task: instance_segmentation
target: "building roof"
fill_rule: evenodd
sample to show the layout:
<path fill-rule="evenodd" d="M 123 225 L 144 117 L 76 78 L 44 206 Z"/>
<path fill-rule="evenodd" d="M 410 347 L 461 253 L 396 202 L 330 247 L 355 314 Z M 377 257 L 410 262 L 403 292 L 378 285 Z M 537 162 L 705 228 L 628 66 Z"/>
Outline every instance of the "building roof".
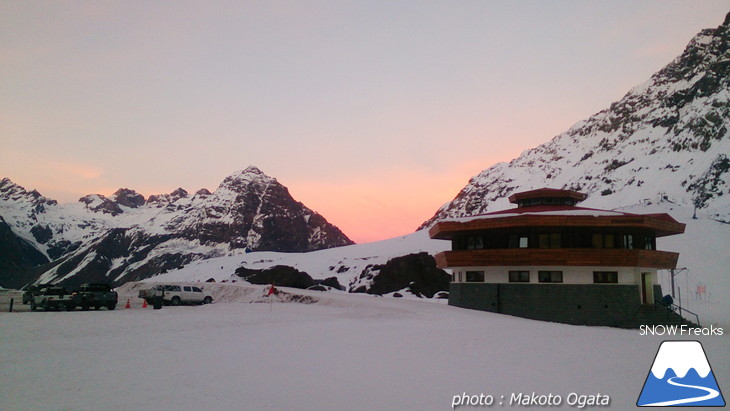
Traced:
<path fill-rule="evenodd" d="M 635 214 L 616 211 L 578 207 L 569 205 L 537 205 L 528 207 L 520 207 L 474 216 L 451 219 L 438 222 L 429 230 L 429 235 L 435 239 L 452 239 L 455 234 L 466 231 L 485 231 L 497 229 L 511 229 L 523 227 L 589 227 L 605 229 L 614 228 L 635 228 L 644 229 L 652 232 L 658 237 L 684 233 L 685 224 L 679 223 L 667 213 L 651 214 Z M 536 192 L 541 190 L 532 190 Z"/>

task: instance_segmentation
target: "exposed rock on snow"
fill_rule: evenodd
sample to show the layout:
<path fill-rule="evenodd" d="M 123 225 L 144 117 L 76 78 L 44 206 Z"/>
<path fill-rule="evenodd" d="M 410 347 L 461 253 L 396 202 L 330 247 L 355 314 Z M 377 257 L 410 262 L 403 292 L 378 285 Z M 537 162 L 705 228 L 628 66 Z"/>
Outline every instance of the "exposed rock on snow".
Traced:
<path fill-rule="evenodd" d="M 269 284 L 273 284 L 277 286 L 297 288 L 302 289 L 306 289 L 315 285 L 315 283 L 311 276 L 292 267 L 282 265 L 278 265 L 267 269 L 259 270 L 242 267 L 238 268 L 235 273 L 244 280 L 252 284 L 257 284 L 262 285 Z"/>
<path fill-rule="evenodd" d="M 370 265 L 364 269 L 360 276 L 350 287 L 355 291 L 366 292 L 370 294 L 387 294 L 406 289 L 417 296 L 433 297 L 437 292 L 449 290 L 450 276 L 447 272 L 436 267 L 436 263 L 434 257 L 425 252 L 421 252 L 391 259 L 382 265 Z"/>

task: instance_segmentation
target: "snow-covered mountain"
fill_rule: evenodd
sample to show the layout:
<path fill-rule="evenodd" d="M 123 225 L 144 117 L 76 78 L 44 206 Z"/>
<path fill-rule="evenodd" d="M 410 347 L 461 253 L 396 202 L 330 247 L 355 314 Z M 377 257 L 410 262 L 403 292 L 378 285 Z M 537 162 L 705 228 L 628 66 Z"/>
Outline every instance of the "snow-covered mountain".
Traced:
<path fill-rule="evenodd" d="M 577 124 L 548 142 L 525 152 L 508 163 L 499 163 L 474 176 L 455 198 L 441 207 L 433 216 L 418 228 L 423 229 L 441 219 L 474 215 L 509 208 L 506 197 L 515 192 L 545 187 L 573 189 L 590 195 L 583 204 L 589 207 L 612 208 L 650 202 L 662 197 L 679 204 L 699 207 L 697 212 L 726 222 L 730 221 L 730 65 L 730 13 L 717 29 L 705 29 L 693 38 L 682 54 L 643 84 L 636 87 L 608 108 Z"/>
<path fill-rule="evenodd" d="M 0 211 L 3 227 L 13 232 L 14 239 L 7 233 L 8 241 L 23 249 L 35 249 L 52 263 L 39 280 L 76 284 L 81 282 L 105 279 L 117 284 L 149 277 L 183 265 L 195 260 L 256 250 L 291 252 L 302 252 L 352 244 L 351 240 L 323 217 L 292 198 L 287 188 L 254 166 L 228 176 L 213 193 L 203 189 L 191 196 L 186 190 L 178 189 L 169 194 L 151 196 L 147 199 L 130 189 L 121 189 L 108 198 L 97 194 L 83 196 L 78 203 L 60 205 L 34 190 L 30 192 L 6 178 L 0 181 Z M 19 286 L 19 278 L 13 279 L 11 269 L 0 268 L 2 285 Z"/>

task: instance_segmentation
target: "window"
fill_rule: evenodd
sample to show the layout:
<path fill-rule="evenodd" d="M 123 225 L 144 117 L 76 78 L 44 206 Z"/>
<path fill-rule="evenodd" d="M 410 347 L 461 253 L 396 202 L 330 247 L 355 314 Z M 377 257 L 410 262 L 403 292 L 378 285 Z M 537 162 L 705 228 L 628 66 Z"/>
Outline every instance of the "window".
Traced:
<path fill-rule="evenodd" d="M 604 237 L 604 247 L 607 248 L 615 248 L 614 234 L 605 234 Z"/>
<path fill-rule="evenodd" d="M 592 244 L 593 248 L 615 248 L 615 240 L 613 234 L 606 234 L 594 233 L 592 236 Z"/>
<path fill-rule="evenodd" d="M 467 271 L 466 274 L 466 282 L 484 282 L 485 277 L 483 271 Z"/>
<path fill-rule="evenodd" d="M 561 248 L 561 233 L 544 233 L 538 235 L 539 243 L 539 248 Z"/>
<path fill-rule="evenodd" d="M 631 234 L 624 234 L 623 237 L 623 248 L 626 249 L 633 249 L 634 247 L 633 239 L 633 235 Z"/>
<path fill-rule="evenodd" d="M 603 236 L 600 234 L 594 234 L 596 233 L 592 234 L 592 247 L 595 248 L 603 248 Z"/>
<path fill-rule="evenodd" d="M 538 271 L 538 278 L 539 282 L 554 283 L 563 283 L 563 271 Z"/>
<path fill-rule="evenodd" d="M 529 282 L 530 280 L 530 272 L 528 271 L 509 271 L 509 282 Z"/>
<path fill-rule="evenodd" d="M 551 233 L 550 236 L 550 248 L 561 248 L 561 234 L 559 233 Z"/>
<path fill-rule="evenodd" d="M 654 250 L 655 248 L 654 244 L 655 238 L 651 236 L 645 236 L 645 249 L 650 250 Z"/>
<path fill-rule="evenodd" d="M 511 234 L 509 237 L 509 248 L 528 248 L 528 235 L 526 234 Z"/>
<path fill-rule="evenodd" d="M 184 285 L 183 290 L 187 292 L 191 292 L 192 290 L 190 286 L 185 286 Z"/>
<path fill-rule="evenodd" d="M 202 292 L 202 290 L 200 288 L 196 287 L 192 287 L 193 292 Z"/>
<path fill-rule="evenodd" d="M 602 272 L 593 272 L 593 283 L 618 283 L 618 273 L 614 271 L 609 271 L 605 272 L 601 271 Z"/>
<path fill-rule="evenodd" d="M 475 237 L 469 237 L 467 240 L 467 249 L 469 250 L 478 249 L 482 249 L 484 248 L 483 241 L 483 237 L 479 236 Z"/>

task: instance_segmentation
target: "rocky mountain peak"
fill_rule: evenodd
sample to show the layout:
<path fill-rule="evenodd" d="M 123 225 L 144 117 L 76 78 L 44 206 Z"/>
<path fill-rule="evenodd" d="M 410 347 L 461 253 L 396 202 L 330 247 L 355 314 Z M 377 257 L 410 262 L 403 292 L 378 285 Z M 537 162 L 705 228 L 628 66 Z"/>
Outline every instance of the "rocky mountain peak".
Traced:
<path fill-rule="evenodd" d="M 258 168 L 254 166 L 249 166 L 230 175 L 223 180 L 218 189 L 226 189 L 238 193 L 250 191 L 250 187 L 255 186 L 263 187 L 272 183 L 276 183 L 277 180 L 267 175 Z"/>
<path fill-rule="evenodd" d="M 27 192 L 24 187 L 18 185 L 14 183 L 8 178 L 3 178 L 0 182 L 0 195 L 3 199 L 10 200 L 16 200 L 26 196 Z"/>
<path fill-rule="evenodd" d="M 27 191 L 25 188 L 13 182 L 8 178 L 3 178 L 0 182 L 0 199 L 10 202 L 24 202 L 34 207 L 38 207 L 42 208 L 46 205 L 57 205 L 56 201 L 44 197 L 41 193 L 36 190 Z"/>
<path fill-rule="evenodd" d="M 106 214 L 110 214 L 114 216 L 124 213 L 124 211 L 120 206 L 131 208 L 138 208 L 146 204 L 144 196 L 131 189 L 121 188 L 108 198 L 100 194 L 90 194 L 80 198 L 78 201 L 85 204 L 85 208 L 94 212 L 100 212 Z"/>
<path fill-rule="evenodd" d="M 187 197 L 189 193 L 185 190 L 181 188 L 178 188 L 169 194 L 171 198 L 179 199 L 180 198 L 185 198 Z"/>
<path fill-rule="evenodd" d="M 187 191 L 181 188 L 179 188 L 168 194 L 150 195 L 147 200 L 146 204 L 161 207 L 165 206 L 178 200 L 182 198 L 187 198 L 189 194 Z"/>
<path fill-rule="evenodd" d="M 111 200 L 116 202 L 117 204 L 131 208 L 137 208 L 145 204 L 145 200 L 144 196 L 140 194 L 133 190 L 125 188 L 120 188 L 111 196 Z"/>
<path fill-rule="evenodd" d="M 103 195 L 99 194 L 89 194 L 79 199 L 78 201 L 84 204 L 87 209 L 94 212 L 99 212 L 115 216 L 123 213 L 123 211 L 116 202 L 111 200 Z"/>
<path fill-rule="evenodd" d="M 264 175 L 266 174 L 257 167 L 253 165 L 249 166 L 238 173 L 245 174 L 251 174 Z"/>
<path fill-rule="evenodd" d="M 257 178 L 255 177 L 264 178 L 271 178 L 256 166 L 251 165 L 243 169 L 235 172 L 228 176 L 228 178 L 239 178 L 243 177 L 250 178 Z"/>
<path fill-rule="evenodd" d="M 4 192 L 10 190 L 11 186 L 12 187 L 18 186 L 16 184 L 12 182 L 9 178 L 5 177 L 0 181 L 0 192 Z"/>

